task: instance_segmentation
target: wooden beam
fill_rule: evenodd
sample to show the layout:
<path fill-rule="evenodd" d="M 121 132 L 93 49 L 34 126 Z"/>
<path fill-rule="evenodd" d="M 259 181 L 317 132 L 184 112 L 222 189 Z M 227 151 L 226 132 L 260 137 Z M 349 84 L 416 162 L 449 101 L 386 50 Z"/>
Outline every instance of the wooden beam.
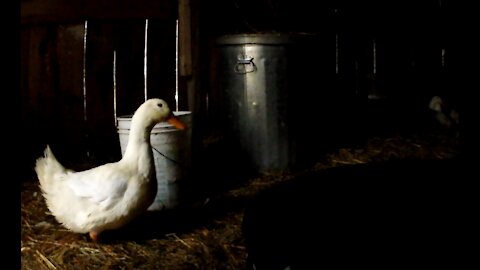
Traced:
<path fill-rule="evenodd" d="M 192 75 L 192 46 L 191 15 L 191 11 L 190 0 L 179 0 L 178 10 L 179 18 L 179 35 L 178 39 L 179 45 L 179 76 L 188 76 Z"/>
<path fill-rule="evenodd" d="M 177 1 L 173 0 L 134 0 L 85 0 L 81 1 L 77 0 L 26 0 L 21 2 L 21 24 L 51 23 L 66 22 L 75 22 L 82 21 L 86 19 L 106 19 L 110 20 L 115 19 L 171 19 L 177 17 Z"/>

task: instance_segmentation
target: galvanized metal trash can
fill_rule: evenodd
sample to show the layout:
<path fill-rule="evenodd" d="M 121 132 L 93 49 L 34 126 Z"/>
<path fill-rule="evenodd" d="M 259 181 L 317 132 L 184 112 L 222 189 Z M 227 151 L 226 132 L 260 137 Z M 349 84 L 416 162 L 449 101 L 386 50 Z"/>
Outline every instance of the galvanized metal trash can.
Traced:
<path fill-rule="evenodd" d="M 274 172 L 290 170 L 305 162 L 309 158 L 308 142 L 312 140 L 308 122 L 312 120 L 312 109 L 309 102 L 314 97 L 307 93 L 309 86 L 315 79 L 309 61 L 315 61 L 313 37 L 306 35 L 300 35 L 269 33 L 260 34 L 239 34 L 222 36 L 216 41 L 220 51 L 219 67 L 220 89 L 223 96 L 227 139 L 235 145 L 246 163 L 259 172 Z"/>

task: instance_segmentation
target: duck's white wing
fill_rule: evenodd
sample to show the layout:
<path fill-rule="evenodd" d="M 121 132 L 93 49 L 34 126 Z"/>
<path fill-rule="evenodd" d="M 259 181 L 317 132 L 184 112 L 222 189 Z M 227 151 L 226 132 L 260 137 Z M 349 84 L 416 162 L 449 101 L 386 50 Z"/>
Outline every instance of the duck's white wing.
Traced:
<path fill-rule="evenodd" d="M 123 197 L 127 189 L 130 175 L 124 171 L 117 168 L 111 164 L 107 164 L 102 166 L 82 172 L 78 172 L 67 175 L 69 188 L 72 190 L 74 195 L 80 198 L 86 199 L 104 209 L 110 208 L 114 202 Z"/>

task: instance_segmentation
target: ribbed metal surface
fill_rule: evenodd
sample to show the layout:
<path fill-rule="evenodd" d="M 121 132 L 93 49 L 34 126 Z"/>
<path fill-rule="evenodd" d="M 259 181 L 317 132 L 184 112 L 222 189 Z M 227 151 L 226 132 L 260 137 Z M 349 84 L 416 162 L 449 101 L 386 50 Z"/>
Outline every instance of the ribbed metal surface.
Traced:
<path fill-rule="evenodd" d="M 298 41 L 290 35 L 272 34 L 242 34 L 221 37 L 218 41 L 221 53 L 222 90 L 225 97 L 225 108 L 231 138 L 239 145 L 241 150 L 252 166 L 260 172 L 288 170 L 298 162 L 298 154 L 300 150 L 298 144 L 299 137 L 296 129 L 298 123 L 292 121 L 298 118 L 301 91 L 294 88 L 304 67 L 298 66 L 300 55 L 295 46 L 290 46 Z"/>

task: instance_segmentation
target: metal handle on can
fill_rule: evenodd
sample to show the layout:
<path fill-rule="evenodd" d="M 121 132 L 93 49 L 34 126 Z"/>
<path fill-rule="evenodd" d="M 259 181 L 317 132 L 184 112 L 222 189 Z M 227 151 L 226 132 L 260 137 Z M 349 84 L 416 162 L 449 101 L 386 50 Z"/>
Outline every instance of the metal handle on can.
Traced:
<path fill-rule="evenodd" d="M 243 74 L 251 72 L 254 72 L 256 69 L 256 67 L 254 63 L 253 62 L 253 57 L 239 55 L 237 59 L 237 63 L 234 68 L 234 70 L 236 73 Z"/>

